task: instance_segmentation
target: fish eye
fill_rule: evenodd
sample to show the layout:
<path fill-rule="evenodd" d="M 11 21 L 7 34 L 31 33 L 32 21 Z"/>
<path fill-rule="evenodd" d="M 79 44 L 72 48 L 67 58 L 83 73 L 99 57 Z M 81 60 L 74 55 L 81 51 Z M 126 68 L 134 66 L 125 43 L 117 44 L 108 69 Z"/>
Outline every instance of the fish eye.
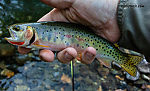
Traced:
<path fill-rule="evenodd" d="M 13 30 L 18 31 L 20 31 L 19 27 L 13 27 Z"/>

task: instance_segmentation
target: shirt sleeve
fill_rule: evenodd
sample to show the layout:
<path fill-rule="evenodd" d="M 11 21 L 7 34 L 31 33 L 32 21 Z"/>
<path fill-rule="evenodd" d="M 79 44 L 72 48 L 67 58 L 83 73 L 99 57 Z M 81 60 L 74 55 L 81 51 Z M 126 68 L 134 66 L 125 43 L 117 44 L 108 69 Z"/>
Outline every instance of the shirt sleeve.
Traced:
<path fill-rule="evenodd" d="M 135 51 L 137 51 L 147 56 L 150 56 L 150 0 L 120 0 L 119 5 L 118 3 L 118 8 L 117 15 L 118 23 L 121 33 L 121 37 L 119 41 L 119 45 L 125 48 L 131 49 Z"/>

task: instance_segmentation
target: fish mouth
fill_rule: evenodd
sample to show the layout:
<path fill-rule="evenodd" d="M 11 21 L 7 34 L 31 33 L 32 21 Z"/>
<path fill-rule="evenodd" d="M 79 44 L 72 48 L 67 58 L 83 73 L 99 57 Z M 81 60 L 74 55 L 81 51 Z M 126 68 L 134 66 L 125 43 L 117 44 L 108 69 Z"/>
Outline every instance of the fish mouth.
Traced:
<path fill-rule="evenodd" d="M 8 41 L 9 42 L 19 42 L 19 40 L 16 35 L 15 32 L 12 31 L 11 28 L 8 28 L 9 32 L 11 37 L 5 37 L 4 39 Z"/>
<path fill-rule="evenodd" d="M 10 43 L 14 45 L 21 46 L 25 44 L 25 41 L 20 41 L 16 38 L 17 39 L 12 39 L 12 37 L 8 38 L 3 38 L 6 40 Z"/>
<path fill-rule="evenodd" d="M 9 37 L 10 38 L 5 37 L 4 39 L 8 41 L 9 42 L 10 41 L 14 42 L 18 42 L 18 39 L 17 38 Z"/>

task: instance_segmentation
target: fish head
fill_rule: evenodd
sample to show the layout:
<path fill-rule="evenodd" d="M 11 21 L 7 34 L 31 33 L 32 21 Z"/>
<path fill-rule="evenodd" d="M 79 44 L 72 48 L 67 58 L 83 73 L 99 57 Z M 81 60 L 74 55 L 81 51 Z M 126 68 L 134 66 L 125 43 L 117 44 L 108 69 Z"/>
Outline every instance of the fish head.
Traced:
<path fill-rule="evenodd" d="M 14 45 L 23 46 L 25 47 L 26 46 L 30 44 L 30 41 L 34 35 L 33 31 L 34 31 L 33 27 L 30 26 L 20 25 L 15 24 L 9 27 L 8 28 L 9 32 L 11 37 L 7 38 L 5 38 L 8 42 Z"/>

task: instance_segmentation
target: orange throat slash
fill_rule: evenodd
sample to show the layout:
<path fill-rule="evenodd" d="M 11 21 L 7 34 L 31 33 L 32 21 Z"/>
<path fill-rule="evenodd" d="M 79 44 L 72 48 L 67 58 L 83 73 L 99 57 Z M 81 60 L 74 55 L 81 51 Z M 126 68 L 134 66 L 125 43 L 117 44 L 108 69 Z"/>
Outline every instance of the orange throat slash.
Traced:
<path fill-rule="evenodd" d="M 16 42 L 8 41 L 12 44 L 17 45 L 22 45 L 26 42 Z"/>

